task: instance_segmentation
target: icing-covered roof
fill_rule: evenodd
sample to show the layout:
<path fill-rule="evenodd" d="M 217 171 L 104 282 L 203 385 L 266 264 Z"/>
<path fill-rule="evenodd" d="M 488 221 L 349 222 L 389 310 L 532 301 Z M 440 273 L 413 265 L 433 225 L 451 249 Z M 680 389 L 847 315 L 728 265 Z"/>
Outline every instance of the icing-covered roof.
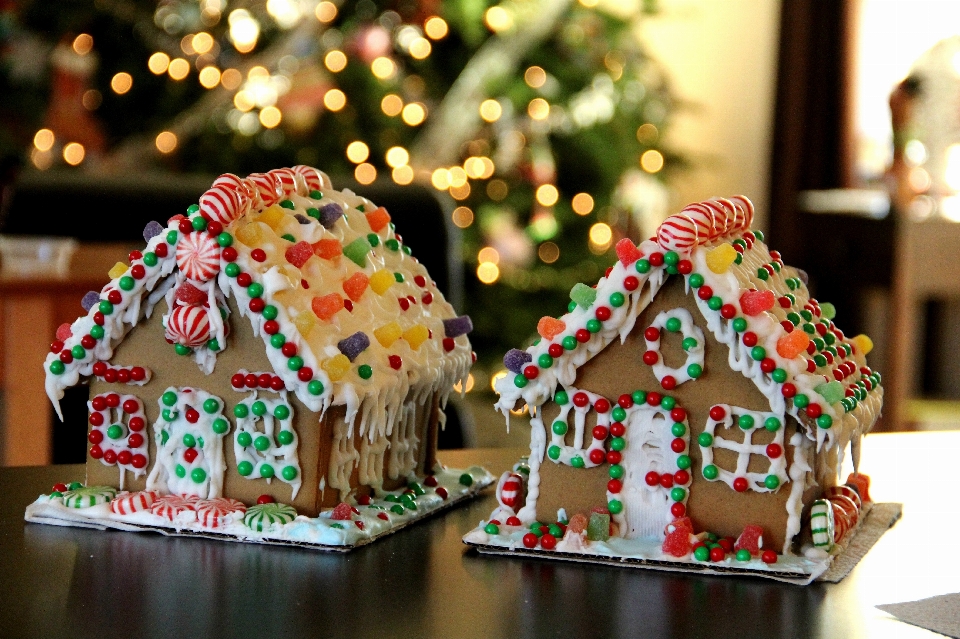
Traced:
<path fill-rule="evenodd" d="M 559 318 L 544 317 L 537 327 L 542 338 L 524 351 L 512 350 L 503 360 L 513 374 L 499 379 L 495 387 L 500 396 L 497 406 L 508 417 L 521 397 L 533 411 L 553 397 L 559 386 L 572 387 L 579 368 L 616 339 L 624 341 L 634 328 L 635 321 L 669 276 L 681 276 L 715 339 L 729 347 L 729 367 L 749 378 L 768 399 L 773 413 L 793 415 L 805 428 L 807 436 L 826 446 L 841 445 L 870 429 L 880 414 L 883 393 L 879 375 L 866 365 L 865 354 L 872 346 L 866 335 L 848 339 L 833 322 L 833 307 L 811 298 L 801 271 L 783 264 L 778 252 L 767 249 L 760 231 L 749 231 L 754 208 L 747 198 L 740 196 L 691 205 L 662 224 L 655 237 L 636 245 L 626 238 L 617 243 L 618 261 L 592 289 L 579 283 L 571 293 L 571 311 Z"/>
<path fill-rule="evenodd" d="M 185 215 L 175 215 L 165 227 L 153 221 L 145 230 L 146 249 L 131 253 L 129 264 L 118 263 L 110 272 L 111 280 L 101 291 L 88 293 L 83 302 L 88 313 L 60 330 L 45 361 L 47 394 L 58 409 L 64 389 L 77 383 L 81 377 L 97 373 L 97 362 L 107 362 L 126 333 L 144 317 L 149 317 L 159 299 L 167 298 L 168 312 L 164 317 L 165 337 L 181 354 L 193 356 L 206 373 L 212 372 L 229 329 L 227 297 L 234 296 L 241 314 L 246 315 L 283 384 L 313 410 L 322 411 L 332 404 L 346 405 L 350 423 L 359 410 L 361 432 L 371 419 L 381 430 L 396 419 L 398 410 L 411 388 L 420 399 L 439 391 L 444 398 L 455 383 L 466 376 L 474 357 L 466 334 L 473 328 L 468 317 L 459 317 L 394 229 L 387 211 L 349 190 L 335 191 L 326 175 L 312 167 L 300 166 L 247 177 L 223 174 Z"/>

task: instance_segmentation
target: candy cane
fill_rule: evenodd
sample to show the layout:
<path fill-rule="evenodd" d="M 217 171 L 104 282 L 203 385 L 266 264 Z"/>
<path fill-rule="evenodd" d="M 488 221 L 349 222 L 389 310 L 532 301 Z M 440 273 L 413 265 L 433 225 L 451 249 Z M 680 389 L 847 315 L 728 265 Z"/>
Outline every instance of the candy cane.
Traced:
<path fill-rule="evenodd" d="M 268 174 L 271 175 L 278 185 L 280 190 L 284 196 L 297 192 L 297 186 L 296 173 L 291 169 L 285 168 L 271 170 Z"/>
<path fill-rule="evenodd" d="M 664 250 L 670 251 L 687 252 L 697 245 L 697 227 L 693 220 L 682 214 L 675 214 L 670 216 L 662 223 L 657 232 L 657 241 Z"/>
<path fill-rule="evenodd" d="M 748 197 L 741 195 L 736 195 L 731 198 L 732 201 L 739 204 L 744 208 L 745 216 L 743 230 L 747 230 L 751 228 L 755 213 L 754 206 Z"/>
<path fill-rule="evenodd" d="M 214 186 L 203 194 L 200 198 L 199 203 L 201 214 L 205 217 L 225 225 L 230 223 L 245 213 L 245 204 L 249 205 L 249 200 L 237 187 L 225 182 L 219 184 L 215 182 Z"/>
<path fill-rule="evenodd" d="M 317 169 L 306 165 L 296 165 L 291 169 L 300 179 L 305 187 L 302 193 L 298 190 L 302 195 L 306 196 L 312 191 L 321 189 L 329 186 L 329 181 L 324 174 Z"/>
<path fill-rule="evenodd" d="M 270 173 L 255 173 L 250 175 L 247 179 L 253 186 L 256 195 L 264 206 L 270 206 L 278 202 L 282 196 L 282 192 L 279 184 L 277 184 L 275 176 Z"/>
<path fill-rule="evenodd" d="M 712 210 L 708 207 L 700 203 L 696 203 L 687 206 L 681 213 L 685 215 L 695 223 L 697 232 L 698 244 L 704 244 L 714 239 L 714 216 Z"/>

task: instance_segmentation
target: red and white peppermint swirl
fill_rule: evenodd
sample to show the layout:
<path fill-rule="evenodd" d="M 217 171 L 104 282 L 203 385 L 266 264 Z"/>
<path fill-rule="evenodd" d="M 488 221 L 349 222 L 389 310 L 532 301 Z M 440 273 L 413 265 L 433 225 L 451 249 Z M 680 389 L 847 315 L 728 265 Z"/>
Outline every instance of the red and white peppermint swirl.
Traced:
<path fill-rule="evenodd" d="M 110 502 L 110 508 L 111 512 L 121 515 L 127 515 L 150 509 L 156 501 L 160 498 L 159 494 L 153 491 L 141 491 L 137 492 L 123 492 L 117 495 L 115 499 Z"/>
<path fill-rule="evenodd" d="M 211 331 L 211 326 L 207 309 L 199 306 L 182 306 L 174 309 L 169 317 L 165 331 L 165 337 L 175 343 L 190 347 L 195 347 L 203 345 L 210 339 Z"/>
<path fill-rule="evenodd" d="M 281 199 L 283 192 L 278 184 L 275 176 L 271 173 L 253 173 L 246 179 L 253 185 L 256 195 L 264 206 L 270 206 L 277 203 Z"/>
<path fill-rule="evenodd" d="M 698 236 L 696 223 L 686 215 L 681 213 L 669 216 L 661 225 L 657 232 L 657 240 L 661 247 L 668 251 L 688 252 L 697 244 Z"/>
<path fill-rule="evenodd" d="M 245 196 L 234 185 L 222 183 L 215 185 L 200 197 L 199 202 L 201 214 L 208 219 L 226 225 L 239 218 L 244 212 L 243 202 L 247 201 Z"/>
<path fill-rule="evenodd" d="M 688 252 L 698 245 L 703 245 L 732 234 L 740 234 L 750 229 L 754 215 L 754 206 L 747 197 L 738 195 L 728 199 L 716 198 L 688 205 L 680 213 L 669 216 L 658 229 L 656 239 L 659 245 L 665 250 Z"/>
<path fill-rule="evenodd" d="M 755 213 L 754 206 L 750 200 L 745 196 L 742 195 L 732 196 L 731 201 L 740 206 L 744 209 L 745 215 L 743 230 L 747 230 L 751 228 Z"/>
<path fill-rule="evenodd" d="M 712 209 L 700 203 L 695 203 L 688 206 L 680 212 L 694 222 L 697 232 L 698 244 L 702 244 L 711 240 L 715 237 L 714 220 L 714 215 Z"/>
<path fill-rule="evenodd" d="M 196 518 L 196 507 L 199 497 L 188 495 L 167 495 L 157 499 L 149 509 L 154 514 L 167 519 L 173 521 L 184 513 L 192 513 Z"/>
<path fill-rule="evenodd" d="M 235 513 L 245 513 L 247 508 L 243 503 L 234 498 L 217 498 L 207 499 L 198 501 L 195 505 L 198 520 L 204 527 L 211 528 L 217 528 L 227 523 L 230 516 Z"/>
<path fill-rule="evenodd" d="M 215 238 L 207 233 L 195 232 L 181 235 L 176 248 L 176 259 L 179 269 L 187 278 L 200 281 L 207 281 L 214 278 L 220 271 L 220 248 Z"/>
<path fill-rule="evenodd" d="M 286 196 L 297 192 L 297 185 L 296 174 L 291 168 L 282 168 L 269 171 L 269 175 L 272 175 L 279 187 L 283 195 Z"/>
<path fill-rule="evenodd" d="M 519 505 L 523 495 L 523 480 L 519 474 L 507 471 L 501 478 L 497 491 L 497 498 L 501 505 L 512 510 L 516 511 Z"/>
<path fill-rule="evenodd" d="M 291 169 L 302 181 L 305 188 L 301 194 L 306 196 L 312 191 L 324 188 L 324 180 L 322 174 L 316 168 L 305 165 L 296 165 Z"/>

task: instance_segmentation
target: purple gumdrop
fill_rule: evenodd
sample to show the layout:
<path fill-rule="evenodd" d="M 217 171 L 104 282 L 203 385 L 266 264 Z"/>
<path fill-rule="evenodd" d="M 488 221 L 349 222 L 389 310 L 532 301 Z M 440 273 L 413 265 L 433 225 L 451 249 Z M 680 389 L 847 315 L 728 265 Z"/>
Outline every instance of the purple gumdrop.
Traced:
<path fill-rule="evenodd" d="M 503 359 L 503 363 L 508 370 L 516 374 L 521 374 L 524 365 L 532 361 L 532 355 L 528 352 L 517 349 L 512 349 L 507 352 Z"/>
<path fill-rule="evenodd" d="M 328 203 L 320 208 L 319 213 L 320 214 L 319 221 L 326 229 L 331 229 L 338 219 L 343 216 L 343 209 L 338 203 Z"/>
<path fill-rule="evenodd" d="M 311 220 L 310 218 L 301 214 L 297 214 L 293 217 L 301 224 L 308 224 L 312 221 Z"/>
<path fill-rule="evenodd" d="M 445 336 L 453 338 L 470 333 L 473 329 L 472 321 L 468 315 L 464 315 L 455 318 L 443 320 Z"/>
<path fill-rule="evenodd" d="M 153 237 L 155 237 L 163 232 L 164 228 L 161 224 L 156 221 L 150 221 L 145 227 L 143 231 L 143 236 L 145 240 L 149 242 Z"/>
<path fill-rule="evenodd" d="M 97 291 L 90 291 L 85 294 L 81 300 L 81 304 L 84 310 L 88 311 L 94 306 L 99 303 L 100 299 L 100 293 Z"/>
<path fill-rule="evenodd" d="M 358 355 L 370 346 L 370 340 L 366 334 L 359 331 L 337 343 L 338 348 L 352 363 Z"/>
<path fill-rule="evenodd" d="M 798 268 L 797 271 L 799 277 L 804 284 L 804 285 L 809 286 L 809 276 L 807 272 L 803 270 Z"/>

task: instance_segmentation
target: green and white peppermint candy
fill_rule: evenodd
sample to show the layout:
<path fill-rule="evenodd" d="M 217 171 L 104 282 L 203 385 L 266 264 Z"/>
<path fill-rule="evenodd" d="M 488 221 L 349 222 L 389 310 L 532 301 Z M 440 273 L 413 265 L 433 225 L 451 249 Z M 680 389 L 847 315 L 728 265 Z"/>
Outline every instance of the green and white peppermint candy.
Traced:
<path fill-rule="evenodd" d="M 252 506 L 248 508 L 244 517 L 244 524 L 251 529 L 260 532 L 274 524 L 285 524 L 289 523 L 295 519 L 297 515 L 297 511 L 291 506 L 285 504 L 273 503 L 266 503 Z"/>
<path fill-rule="evenodd" d="M 93 486 L 89 487 L 82 487 L 63 493 L 63 499 L 66 506 L 72 508 L 86 508 L 108 503 L 115 498 L 117 492 L 115 488 L 107 486 Z"/>

